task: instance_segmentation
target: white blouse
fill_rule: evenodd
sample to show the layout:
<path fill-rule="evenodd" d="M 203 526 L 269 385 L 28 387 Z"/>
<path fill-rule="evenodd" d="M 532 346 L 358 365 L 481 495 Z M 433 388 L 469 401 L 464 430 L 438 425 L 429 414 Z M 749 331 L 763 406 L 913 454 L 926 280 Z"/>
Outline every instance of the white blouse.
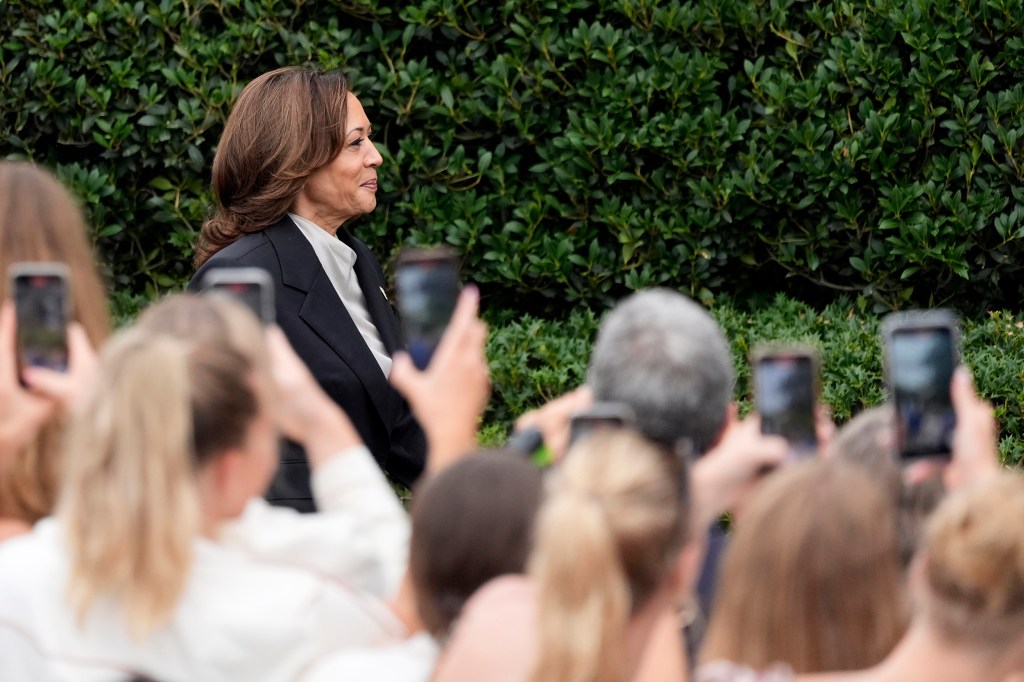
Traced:
<path fill-rule="evenodd" d="M 385 376 L 389 376 L 392 360 L 383 343 L 373 320 L 367 309 L 365 297 L 354 270 L 357 254 L 346 244 L 311 221 L 295 214 L 289 213 L 290 217 L 312 246 L 324 270 L 364 340 Z"/>
<path fill-rule="evenodd" d="M 313 488 L 321 513 L 303 515 L 253 499 L 239 518 L 226 526 L 219 540 L 197 539 L 189 580 L 170 621 L 138 642 L 126 632 L 116 601 L 108 597 L 96 601 L 81 628 L 65 599 L 69 568 L 62 525 L 54 517 L 39 522 L 31 533 L 0 543 L 0 680 L 83 682 L 121 680 L 138 673 L 162 682 L 272 682 L 297 679 L 313 662 L 339 650 L 380 646 L 396 641 L 404 633 L 399 621 L 367 589 L 378 595 L 391 595 L 406 568 L 408 519 L 369 452 L 360 446 L 340 453 L 313 472 Z"/>

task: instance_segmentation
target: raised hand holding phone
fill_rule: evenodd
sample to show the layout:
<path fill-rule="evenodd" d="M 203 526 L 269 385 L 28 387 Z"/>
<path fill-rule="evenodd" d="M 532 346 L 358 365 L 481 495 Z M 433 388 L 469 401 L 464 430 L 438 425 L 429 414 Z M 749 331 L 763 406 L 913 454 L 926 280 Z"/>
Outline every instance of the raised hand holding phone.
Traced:
<path fill-rule="evenodd" d="M 16 341 L 16 318 L 13 303 L 5 301 L 0 312 L 0 463 L 7 456 L 12 456 L 35 437 L 36 432 L 55 410 L 55 402 L 25 389 L 19 380 L 18 353 Z"/>
<path fill-rule="evenodd" d="M 416 367 L 422 370 L 427 367 L 447 327 L 456 307 L 460 289 L 457 260 L 454 251 L 445 247 L 409 248 L 401 252 L 396 263 L 396 279 L 399 309 L 410 355 Z"/>
<path fill-rule="evenodd" d="M 17 354 L 19 367 L 44 367 L 58 371 L 66 371 L 68 364 L 67 334 L 70 281 L 69 267 L 61 263 L 47 262 L 23 262 L 13 264 L 9 269 L 17 322 Z"/>
<path fill-rule="evenodd" d="M 761 419 L 761 432 L 767 435 L 780 435 L 789 442 L 792 458 L 814 457 L 819 447 L 817 428 L 818 416 L 817 406 L 819 393 L 819 362 L 817 354 L 811 347 L 799 345 L 776 345 L 760 347 L 752 354 L 754 394 L 756 409 Z"/>
<path fill-rule="evenodd" d="M 951 385 L 955 370 L 960 364 L 959 327 L 956 315 L 950 310 L 935 309 L 931 310 L 892 313 L 882 320 L 882 328 L 885 357 L 886 382 L 896 418 L 897 444 L 901 459 L 905 461 L 921 458 L 936 458 L 949 461 L 957 419 L 951 395 Z"/>
<path fill-rule="evenodd" d="M 427 436 L 430 451 L 427 463 L 428 470 L 437 471 L 474 448 L 477 423 L 490 395 L 489 373 L 484 349 L 487 336 L 487 327 L 477 316 L 479 296 L 476 287 L 468 286 L 459 295 L 455 310 L 427 370 L 417 369 L 408 353 L 395 354 L 390 377 L 391 384 L 406 398 Z"/>

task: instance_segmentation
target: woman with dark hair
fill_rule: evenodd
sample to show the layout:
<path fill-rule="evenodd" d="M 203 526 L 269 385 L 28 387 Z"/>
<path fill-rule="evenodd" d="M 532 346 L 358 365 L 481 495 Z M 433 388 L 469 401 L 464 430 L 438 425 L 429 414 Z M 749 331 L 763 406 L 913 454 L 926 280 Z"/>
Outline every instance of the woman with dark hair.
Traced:
<path fill-rule="evenodd" d="M 416 489 L 411 511 L 412 530 L 409 564 L 412 610 L 409 627 L 422 631 L 399 644 L 335 654 L 314 669 L 302 682 L 329 682 L 352 679 L 371 679 L 380 681 L 425 682 L 430 679 L 438 656 L 469 598 L 486 583 L 501 576 L 524 573 L 532 545 L 534 520 L 542 498 L 543 472 L 516 452 L 483 452 L 461 460 L 423 481 Z"/>
<path fill-rule="evenodd" d="M 410 486 L 423 470 L 426 441 L 407 404 L 388 383 L 393 353 L 403 347 L 398 321 L 385 294 L 386 282 L 378 261 L 365 245 L 353 236 L 346 223 L 376 208 L 377 170 L 383 160 L 371 139 L 372 125 L 343 75 L 300 67 L 285 67 L 258 77 L 243 90 L 226 124 L 215 158 L 212 176 L 217 208 L 197 239 L 195 264 L 198 270 L 189 288 L 201 288 L 204 276 L 210 268 L 247 266 L 265 269 L 274 282 L 277 322 L 326 392 L 348 414 L 377 461 L 394 480 Z M 301 450 L 286 446 L 278 473 L 268 495 L 269 500 L 307 512 L 314 509 L 309 483 L 309 466 Z"/>

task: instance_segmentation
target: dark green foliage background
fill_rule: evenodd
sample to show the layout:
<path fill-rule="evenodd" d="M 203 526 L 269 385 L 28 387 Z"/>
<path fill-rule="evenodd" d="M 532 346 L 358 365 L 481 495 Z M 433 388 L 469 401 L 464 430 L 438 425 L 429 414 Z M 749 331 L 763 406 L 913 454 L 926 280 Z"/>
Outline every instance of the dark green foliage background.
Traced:
<path fill-rule="evenodd" d="M 277 0 L 21 1 L 5 2 L 0 18 L 0 152 L 53 165 L 88 204 L 96 239 L 120 297 L 175 287 L 189 276 L 190 244 L 209 207 L 208 174 L 214 146 L 233 99 L 251 77 L 280 65 L 312 62 L 348 71 L 377 128 L 386 163 L 381 172 L 381 207 L 355 227 L 385 257 L 404 241 L 449 242 L 465 252 L 466 270 L 505 306 L 564 312 L 577 302 L 608 303 L 626 290 L 664 283 L 708 299 L 713 293 L 787 290 L 824 304 L 837 289 L 866 293 L 877 307 L 943 303 L 1017 304 L 1024 279 L 1019 266 L 1024 234 L 1024 15 L 1020 0 L 760 0 L 665 2 L 650 0 L 419 0 L 405 5 L 376 0 L 306 3 Z"/>
<path fill-rule="evenodd" d="M 742 358 L 755 337 L 814 340 L 824 351 L 826 396 L 840 417 L 881 399 L 875 311 L 911 305 L 953 304 L 967 315 L 965 347 L 983 392 L 996 401 L 1005 434 L 1002 451 L 1013 462 L 1020 458 L 1023 349 L 1014 314 L 987 310 L 1018 309 L 1024 283 L 1024 4 L 1019 0 L 695 0 L 680 3 L 651 0 L 454 0 L 294 2 L 279 0 L 0 1 L 0 156 L 27 157 L 52 167 L 82 197 L 113 293 L 115 313 L 128 316 L 146 299 L 181 286 L 191 274 L 191 243 L 210 207 L 209 172 L 217 139 L 235 96 L 252 77 L 281 65 L 312 63 L 347 71 L 375 126 L 385 163 L 380 172 L 379 208 L 353 227 L 386 261 L 402 243 L 450 242 L 465 254 L 466 278 L 481 284 L 494 325 L 490 348 L 497 396 L 490 417 L 500 431 L 509 417 L 580 381 L 599 310 L 630 290 L 661 284 L 691 293 L 710 305 L 734 342 L 743 396 L 747 374 Z M 816 304 L 811 308 L 776 291 Z"/>
<path fill-rule="evenodd" d="M 754 311 L 729 299 L 719 299 L 710 310 L 731 342 L 737 379 L 736 392 L 743 413 L 751 408 L 749 350 L 761 342 L 795 341 L 815 346 L 821 354 L 822 396 L 840 425 L 862 409 L 885 401 L 878 318 L 862 310 L 856 301 L 840 299 L 819 310 L 780 294 L 772 301 Z M 495 397 L 486 423 L 492 426 L 485 435 L 493 442 L 501 442 L 510 419 L 584 382 L 590 349 L 602 319 L 587 310 L 578 310 L 557 323 L 530 317 L 493 325 L 488 347 Z M 992 401 L 1001 428 L 1000 453 L 1005 462 L 1020 465 L 1024 452 L 1024 315 L 994 311 L 977 320 L 963 320 L 963 360 L 972 373 L 979 393 Z"/>

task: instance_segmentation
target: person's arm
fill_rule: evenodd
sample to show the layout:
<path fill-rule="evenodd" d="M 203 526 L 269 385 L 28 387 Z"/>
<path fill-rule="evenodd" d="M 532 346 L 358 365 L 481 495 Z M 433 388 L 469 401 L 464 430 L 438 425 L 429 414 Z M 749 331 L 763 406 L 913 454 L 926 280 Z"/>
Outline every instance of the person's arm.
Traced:
<path fill-rule="evenodd" d="M 13 303 L 5 301 L 0 308 L 0 466 L 6 458 L 15 455 L 38 435 L 40 429 L 53 414 L 75 402 L 91 381 L 95 371 L 96 358 L 83 327 L 74 321 L 68 327 L 69 365 L 67 373 L 43 368 L 29 367 L 22 369 L 21 376 L 28 388 L 20 383 L 17 365 L 16 321 Z"/>
<path fill-rule="evenodd" d="M 686 682 L 689 678 L 689 668 L 678 614 L 672 609 L 666 609 L 659 617 L 650 634 L 643 650 L 638 668 L 632 682 Z"/>
<path fill-rule="evenodd" d="M 978 396 L 969 370 L 962 366 L 955 371 L 950 388 L 950 394 L 956 417 L 956 425 L 953 435 L 952 450 L 949 462 L 938 459 L 922 459 L 911 463 L 904 470 L 904 482 L 908 485 L 915 485 L 940 474 L 947 491 L 959 490 L 984 480 L 1002 469 L 998 452 L 998 426 L 991 403 Z"/>
<path fill-rule="evenodd" d="M 779 436 L 763 435 L 760 430 L 760 417 L 754 414 L 741 421 L 734 419 L 730 421 L 718 443 L 694 464 L 691 475 L 694 504 L 694 533 L 703 534 L 715 519 L 727 511 L 734 511 L 749 495 L 765 472 L 782 464 L 788 453 L 788 443 Z"/>
<path fill-rule="evenodd" d="M 289 509 L 271 506 L 261 499 L 251 499 L 242 516 L 221 528 L 220 541 L 260 556 L 322 570 L 383 599 L 392 596 L 398 588 L 408 557 L 409 521 L 401 503 L 345 413 L 323 391 L 278 328 L 270 328 L 267 333 L 273 375 L 277 392 L 275 416 L 283 433 L 305 447 L 312 471 L 311 487 L 320 512 L 304 515 Z"/>
<path fill-rule="evenodd" d="M 540 431 L 543 437 L 543 443 L 549 450 L 554 460 L 559 462 L 568 449 L 571 433 L 571 419 L 573 415 L 589 408 L 593 403 L 593 395 L 589 386 L 583 385 L 574 390 L 564 394 L 534 410 L 525 413 L 518 418 L 515 425 L 516 431 L 524 431 L 532 428 Z"/>
<path fill-rule="evenodd" d="M 0 464 L 17 454 L 23 447 L 34 439 L 40 428 L 56 409 L 56 403 L 46 397 L 30 392 L 20 385 L 18 376 L 15 319 L 13 303 L 5 300 L 0 311 Z"/>
<path fill-rule="evenodd" d="M 394 358 L 390 378 L 392 384 L 406 399 L 427 435 L 428 445 L 427 473 L 436 472 L 475 449 L 477 425 L 490 396 L 489 372 L 484 350 L 487 336 L 487 326 L 476 316 L 479 296 L 476 287 L 468 286 L 462 292 L 447 329 L 428 367 L 423 371 L 417 370 L 406 353 L 397 353 Z"/>

